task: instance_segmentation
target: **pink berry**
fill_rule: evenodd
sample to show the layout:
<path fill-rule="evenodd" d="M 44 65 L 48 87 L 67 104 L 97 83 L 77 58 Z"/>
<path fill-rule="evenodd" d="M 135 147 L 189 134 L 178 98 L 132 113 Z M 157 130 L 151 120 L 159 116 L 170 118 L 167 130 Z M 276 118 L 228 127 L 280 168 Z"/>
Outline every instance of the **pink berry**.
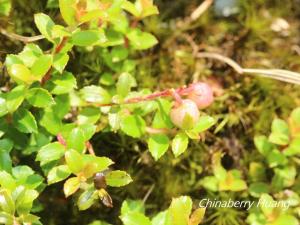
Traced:
<path fill-rule="evenodd" d="M 182 100 L 182 101 L 179 105 L 175 105 L 175 107 L 171 109 L 170 115 L 171 121 L 178 127 L 184 129 L 192 129 L 197 122 L 198 122 L 200 113 L 196 104 L 196 103 L 188 99 L 184 99 L 186 100 Z"/>
<path fill-rule="evenodd" d="M 198 82 L 198 83 L 191 84 L 190 86 L 192 89 L 190 93 L 188 95 L 188 99 L 189 99 L 195 102 L 199 109 L 203 109 L 211 105 L 214 99 L 212 88 L 207 84 L 202 82 Z"/>

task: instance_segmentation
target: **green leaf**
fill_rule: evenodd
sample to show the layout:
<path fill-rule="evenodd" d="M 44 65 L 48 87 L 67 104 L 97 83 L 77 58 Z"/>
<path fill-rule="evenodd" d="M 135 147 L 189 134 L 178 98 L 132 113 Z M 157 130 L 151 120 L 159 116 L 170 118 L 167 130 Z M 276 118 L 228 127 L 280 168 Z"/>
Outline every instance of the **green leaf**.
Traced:
<path fill-rule="evenodd" d="M 210 191 L 216 192 L 217 190 L 218 192 L 218 183 L 219 183 L 218 179 L 214 176 L 207 176 L 203 178 L 200 183 L 201 183 L 202 186 L 206 189 Z"/>
<path fill-rule="evenodd" d="M 142 136 L 145 132 L 146 124 L 142 117 L 141 117 L 137 115 L 127 115 L 129 116 L 122 117 L 121 120 L 120 127 L 121 125 L 121 130 L 126 134 L 133 137 L 138 138 Z"/>
<path fill-rule="evenodd" d="M 104 31 L 102 30 L 87 30 L 85 31 L 79 31 L 72 34 L 72 44 L 79 46 L 85 47 L 97 44 L 98 43 L 103 43 L 106 41 L 106 37 Z"/>
<path fill-rule="evenodd" d="M 40 219 L 39 217 L 32 214 L 28 214 L 26 215 L 22 215 L 20 219 L 23 223 L 36 224 L 40 224 L 39 219 Z"/>
<path fill-rule="evenodd" d="M 8 152 L 8 153 L 12 150 L 13 146 L 13 142 L 9 139 L 5 138 L 6 139 L 1 139 L 0 142 L 0 151 Z"/>
<path fill-rule="evenodd" d="M 124 215 L 131 212 L 139 212 L 144 214 L 145 212 L 145 207 L 143 201 L 139 200 L 132 200 L 128 199 L 128 200 L 123 201 L 121 208 L 121 214 Z"/>
<path fill-rule="evenodd" d="M 285 155 L 280 152 L 279 150 L 275 149 L 273 150 L 268 154 L 267 159 L 268 163 L 270 167 L 275 167 L 279 165 L 283 165 L 287 164 L 288 161 Z"/>
<path fill-rule="evenodd" d="M 101 77 L 99 81 L 99 83 L 105 85 L 110 86 L 115 84 L 115 81 L 112 74 L 107 72 L 106 72 L 102 74 Z"/>
<path fill-rule="evenodd" d="M 240 177 L 235 176 L 234 170 L 232 170 L 228 172 L 225 180 L 221 180 L 219 183 L 219 191 L 241 191 L 247 189 L 247 185 L 245 181 L 240 179 Z"/>
<path fill-rule="evenodd" d="M 53 67 L 61 73 L 63 73 L 63 71 L 65 68 L 69 60 L 69 55 L 66 53 L 59 53 L 61 54 L 57 54 L 54 56 L 53 63 Z"/>
<path fill-rule="evenodd" d="M 91 85 L 93 86 L 87 86 L 80 90 L 81 97 L 87 102 L 94 103 L 102 104 L 106 104 L 110 103 L 111 99 L 111 97 L 109 93 L 106 90 L 99 86 Z"/>
<path fill-rule="evenodd" d="M 264 156 L 266 156 L 273 150 L 275 146 L 271 143 L 268 140 L 266 136 L 255 136 L 254 138 L 254 142 L 256 147 L 260 153 Z"/>
<path fill-rule="evenodd" d="M 172 225 L 188 225 L 189 217 L 190 213 L 191 215 L 192 207 L 192 200 L 189 198 L 191 197 L 183 196 L 178 198 L 173 199 L 171 204 L 169 208 L 169 212 L 171 217 Z"/>
<path fill-rule="evenodd" d="M 289 156 L 298 155 L 300 154 L 300 139 L 299 137 L 294 139 L 293 139 L 289 145 L 286 149 L 284 149 L 283 153 L 285 156 Z"/>
<path fill-rule="evenodd" d="M 79 127 L 83 132 L 85 141 L 87 141 L 92 138 L 93 135 L 95 134 L 97 126 L 96 128 L 96 126 L 89 123 L 85 123 L 87 124 L 83 124 L 79 125 Z"/>
<path fill-rule="evenodd" d="M 6 104 L 6 99 L 1 97 L 0 95 L 0 117 L 1 117 L 7 114 L 8 112 L 8 110 Z"/>
<path fill-rule="evenodd" d="M 299 222 L 297 218 L 291 215 L 287 214 L 283 214 L 281 215 L 274 221 L 268 224 L 269 225 L 286 225 L 284 224 L 289 225 L 299 225 Z"/>
<path fill-rule="evenodd" d="M 75 8 L 77 1 L 75 0 L 59 0 L 59 5 L 60 11 L 64 20 L 67 24 L 67 25 L 71 26 L 76 24 L 76 22 L 75 18 L 76 12 Z"/>
<path fill-rule="evenodd" d="M 60 132 L 62 127 L 62 123 L 60 119 L 52 110 L 48 108 L 42 114 L 41 118 L 39 122 L 41 126 L 42 126 L 50 133 L 54 135 L 56 135 Z"/>
<path fill-rule="evenodd" d="M 36 80 L 39 80 L 32 75 L 30 70 L 24 65 L 20 64 L 13 64 L 12 66 L 8 68 L 8 73 L 13 80 L 17 83 L 19 84 L 23 84 L 23 83 L 28 85 L 32 83 Z"/>
<path fill-rule="evenodd" d="M 8 112 L 12 113 L 13 112 L 17 110 L 18 108 L 22 103 L 25 97 L 25 94 L 26 90 L 25 86 L 21 85 L 19 85 L 6 94 L 6 105 Z"/>
<path fill-rule="evenodd" d="M 137 9 L 140 13 L 140 17 L 143 18 L 147 17 L 152 15 L 159 14 L 158 8 L 153 4 L 153 0 L 137 0 L 135 4 L 135 5 Z"/>
<path fill-rule="evenodd" d="M 77 118 L 78 122 L 78 124 L 95 124 L 99 119 L 101 115 L 100 109 L 99 108 L 89 107 L 84 107 L 79 113 Z"/>
<path fill-rule="evenodd" d="M 275 203 L 276 203 L 273 199 L 269 194 L 262 194 L 259 200 L 259 202 L 263 202 L 265 204 L 261 204 L 259 205 L 264 215 L 267 217 L 272 214 L 274 208 L 273 207 L 269 207 L 269 206 L 274 204 Z"/>
<path fill-rule="evenodd" d="M 136 17 L 139 17 L 140 16 L 140 12 L 137 9 L 135 5 L 131 2 L 127 0 L 125 0 L 122 6 L 123 9 L 129 12 Z"/>
<path fill-rule="evenodd" d="M 58 95 L 65 94 L 69 94 L 73 89 L 77 87 L 76 79 L 75 78 L 72 73 L 66 72 L 64 71 L 62 74 L 56 75 L 51 78 L 50 82 L 47 82 L 47 86 L 46 87 L 52 92 L 50 93 Z"/>
<path fill-rule="evenodd" d="M 0 224 L 13 224 L 14 220 L 14 217 L 8 213 L 2 212 L 0 212 Z M 0 5 L 0 12 L 1 10 L 1 3 Z"/>
<path fill-rule="evenodd" d="M 17 184 L 16 183 L 16 182 L 12 176 L 12 175 L 7 172 L 3 171 L 0 171 L 0 183 L 1 187 L 12 191 L 13 190 L 15 189 Z"/>
<path fill-rule="evenodd" d="M 70 96 L 67 94 L 62 94 L 64 95 L 59 95 L 55 97 L 54 102 L 55 100 L 55 104 L 51 106 L 51 108 L 53 111 L 53 112 L 58 118 L 63 119 L 67 113 L 69 113 L 71 109 Z"/>
<path fill-rule="evenodd" d="M 31 105 L 36 107 L 45 108 L 55 103 L 54 100 L 51 95 L 48 91 L 42 88 L 32 88 L 27 92 L 26 99 Z"/>
<path fill-rule="evenodd" d="M 82 153 L 85 148 L 85 138 L 84 134 L 82 130 L 78 128 L 74 128 L 69 135 L 67 139 L 67 146 L 69 149 L 73 149 L 81 153 Z"/>
<path fill-rule="evenodd" d="M 28 166 L 16 166 L 12 169 L 12 173 L 15 179 L 16 179 L 18 183 L 23 183 L 21 184 L 25 183 L 28 177 L 34 174 L 34 171 Z"/>
<path fill-rule="evenodd" d="M 30 190 L 25 190 L 25 193 L 16 200 L 16 207 L 18 214 L 28 214 L 32 208 L 33 202 L 38 196 L 39 195 L 37 191 L 28 189 Z"/>
<path fill-rule="evenodd" d="M 189 141 L 188 137 L 185 133 L 181 132 L 179 132 L 175 137 L 172 142 L 172 150 L 175 156 L 176 157 L 177 157 L 183 153 L 184 152 L 185 152 L 188 146 L 188 141 Z"/>
<path fill-rule="evenodd" d="M 0 15 L 9 16 L 11 9 L 11 0 L 1 0 L 0 5 Z M 8 223 L 3 223 L 6 224 L 10 224 Z"/>
<path fill-rule="evenodd" d="M 62 38 L 71 36 L 71 32 L 68 29 L 68 27 L 66 27 L 59 25 L 54 25 L 52 29 L 52 38 Z"/>
<path fill-rule="evenodd" d="M 123 46 L 117 46 L 113 48 L 111 52 L 112 58 L 112 62 L 115 63 L 119 62 L 126 59 L 128 57 L 129 51 L 128 49 Z"/>
<path fill-rule="evenodd" d="M 51 35 L 53 26 L 55 25 L 51 18 L 49 16 L 42 13 L 39 13 L 34 15 L 34 20 L 36 25 L 40 32 L 44 37 L 50 41 L 52 41 L 52 39 Z"/>
<path fill-rule="evenodd" d="M 268 184 L 267 183 L 259 182 L 255 182 L 257 183 L 253 183 L 249 186 L 249 190 L 250 196 L 251 194 L 254 198 L 255 197 L 259 198 L 262 194 L 267 193 L 269 193 L 270 189 Z"/>
<path fill-rule="evenodd" d="M 24 133 L 36 133 L 38 132 L 37 128 L 37 124 L 35 119 L 31 112 L 25 109 L 21 108 L 13 114 L 13 123 L 16 128 L 20 131 Z"/>
<path fill-rule="evenodd" d="M 49 185 L 55 183 L 59 182 L 65 179 L 71 175 L 71 172 L 68 166 L 66 165 L 61 165 L 59 166 L 53 167 L 49 172 L 47 176 L 47 180 Z"/>
<path fill-rule="evenodd" d="M 113 161 L 110 159 L 106 157 L 98 157 L 91 155 L 84 155 L 83 157 L 84 163 L 85 165 L 91 163 L 95 163 L 97 166 L 96 170 L 98 171 L 96 172 L 100 172 L 105 170 L 108 169 L 109 166 L 113 164 Z"/>
<path fill-rule="evenodd" d="M 278 119 L 274 119 L 272 123 L 272 132 L 269 137 L 269 141 L 272 143 L 280 145 L 287 145 L 289 141 L 289 129 L 288 125 L 284 120 Z"/>
<path fill-rule="evenodd" d="M 297 174 L 297 171 L 295 167 L 293 166 L 285 166 L 287 167 L 280 168 L 276 168 L 274 171 L 275 174 L 272 179 L 272 187 L 274 191 L 280 191 L 284 188 L 290 187 L 295 183 L 295 179 Z"/>
<path fill-rule="evenodd" d="M 266 171 L 265 167 L 262 163 L 256 162 L 251 162 L 249 168 L 250 166 L 249 171 L 249 173 L 251 180 L 256 182 L 258 181 L 262 181 L 266 179 Z"/>
<path fill-rule="evenodd" d="M 150 219 L 141 213 L 137 212 L 131 212 L 124 215 L 120 215 L 122 216 L 120 217 L 124 225 L 151 225 Z"/>
<path fill-rule="evenodd" d="M 8 191 L 4 189 L 0 189 L 0 208 L 2 212 L 6 212 L 6 213 L 14 215 L 15 207 L 14 201 L 13 200 L 11 196 Z"/>
<path fill-rule="evenodd" d="M 11 172 L 12 166 L 12 162 L 9 152 L 6 151 L 0 150 L 0 171 L 3 170 L 1 171 Z"/>
<path fill-rule="evenodd" d="M 129 38 L 130 43 L 134 49 L 139 50 L 143 50 L 148 49 L 152 47 L 158 43 L 158 41 L 152 34 L 145 32 L 140 31 L 142 30 L 136 29 L 132 29 L 127 35 L 128 40 Z"/>
<path fill-rule="evenodd" d="M 71 177 L 73 178 L 69 178 L 64 184 L 64 189 L 63 187 L 64 193 L 66 198 L 73 194 L 79 189 L 80 185 L 80 181 L 78 177 Z"/>
<path fill-rule="evenodd" d="M 131 89 L 131 88 L 136 86 L 136 82 L 134 77 L 128 73 L 122 73 L 120 76 L 116 85 L 117 89 L 117 93 L 123 97 L 126 97 L 129 93 Z"/>
<path fill-rule="evenodd" d="M 41 165 L 42 166 L 52 161 L 58 160 L 64 155 L 65 151 L 65 147 L 61 144 L 57 142 L 53 142 L 55 143 L 51 143 L 44 146 L 39 150 L 36 159 L 38 161 L 40 161 Z"/>
<path fill-rule="evenodd" d="M 154 158 L 156 160 L 157 160 L 162 156 L 163 156 L 168 149 L 170 144 L 168 136 L 167 136 L 163 134 L 154 134 L 156 135 L 151 135 L 149 139 L 148 140 L 148 147 L 151 154 Z"/>
<path fill-rule="evenodd" d="M 52 56 L 50 55 L 43 55 L 36 60 L 31 69 L 31 72 L 34 77 L 35 80 L 41 80 L 46 73 L 48 72 L 52 65 Z"/>
<path fill-rule="evenodd" d="M 124 186 L 132 182 L 130 175 L 123 171 L 118 170 L 110 172 L 106 176 L 106 181 L 107 185 L 114 187 L 119 187 Z"/>
<path fill-rule="evenodd" d="M 31 68 L 36 61 L 37 59 L 43 55 L 43 52 L 38 45 L 31 43 L 25 46 L 22 52 L 19 53 L 17 57 L 18 57 L 17 60 L 7 58 L 7 62 L 10 62 L 7 64 L 22 64 L 24 63 L 26 67 Z M 18 62 L 19 59 L 21 59 L 23 63 Z M 7 66 L 10 67 L 11 65 Z"/>
<path fill-rule="evenodd" d="M 212 163 L 214 176 L 220 181 L 221 181 L 225 180 L 227 176 L 227 172 L 224 168 L 221 163 L 222 153 L 220 152 L 216 152 L 213 156 Z"/>
<path fill-rule="evenodd" d="M 77 203 L 79 210 L 85 210 L 92 206 L 92 204 L 96 201 L 97 197 L 97 191 L 91 188 L 83 192 L 79 197 Z"/>
<path fill-rule="evenodd" d="M 69 168 L 72 172 L 72 173 L 76 174 L 80 172 L 83 169 L 84 165 L 83 158 L 81 154 L 74 150 L 70 149 L 65 154 L 65 156 L 66 162 Z"/>
<path fill-rule="evenodd" d="M 296 125 L 300 125 L 300 107 L 297 108 L 292 111 L 290 118 L 291 116 L 292 123 L 294 123 Z"/>
<path fill-rule="evenodd" d="M 162 212 L 161 212 L 157 214 L 153 219 L 152 217 L 151 224 L 154 225 L 169 225 L 168 220 L 169 222 L 169 215 L 167 210 Z"/>
<path fill-rule="evenodd" d="M 199 133 L 204 131 L 208 129 L 216 123 L 216 121 L 213 117 L 207 116 L 202 116 L 199 118 L 199 122 L 194 126 L 193 131 L 195 131 Z"/>

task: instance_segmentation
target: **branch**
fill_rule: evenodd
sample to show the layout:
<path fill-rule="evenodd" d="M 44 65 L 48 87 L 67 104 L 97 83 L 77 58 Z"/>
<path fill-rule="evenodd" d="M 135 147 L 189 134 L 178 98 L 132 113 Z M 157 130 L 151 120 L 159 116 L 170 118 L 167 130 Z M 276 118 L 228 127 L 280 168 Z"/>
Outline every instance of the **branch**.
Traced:
<path fill-rule="evenodd" d="M 289 83 L 296 84 L 300 85 L 300 73 L 279 69 L 261 69 L 243 68 L 236 62 L 233 60 L 227 57 L 217 53 L 203 52 L 200 53 L 197 53 L 195 56 L 198 58 L 209 58 L 218 60 L 223 62 L 227 64 L 234 69 L 237 73 L 242 74 L 254 74 L 263 77 L 265 77 L 282 81 Z"/>
<path fill-rule="evenodd" d="M 68 41 L 68 37 L 63 37 L 63 38 L 60 43 L 56 47 L 54 51 L 54 55 L 55 54 L 61 53 L 60 52 L 63 48 L 67 42 Z M 53 71 L 53 67 L 51 67 L 43 77 L 41 81 L 41 85 L 43 86 L 51 77 L 51 75 Z"/>
<path fill-rule="evenodd" d="M 198 19 L 212 4 L 215 1 L 213 0 L 204 0 L 206 1 L 202 2 L 202 4 L 197 7 L 196 10 L 194 10 L 190 17 L 192 21 L 194 21 Z"/>
<path fill-rule="evenodd" d="M 12 39 L 26 43 L 34 42 L 40 40 L 44 39 L 44 36 L 42 35 L 35 36 L 31 37 L 23 36 L 13 33 L 10 33 L 8 32 L 4 29 L 0 28 L 0 33 L 5 36 L 11 39 Z"/>

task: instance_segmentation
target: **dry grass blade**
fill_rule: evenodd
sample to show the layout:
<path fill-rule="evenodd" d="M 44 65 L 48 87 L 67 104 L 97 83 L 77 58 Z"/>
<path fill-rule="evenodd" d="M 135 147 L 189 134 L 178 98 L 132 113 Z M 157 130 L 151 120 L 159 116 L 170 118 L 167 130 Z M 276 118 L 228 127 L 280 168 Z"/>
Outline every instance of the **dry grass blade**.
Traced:
<path fill-rule="evenodd" d="M 300 85 L 300 73 L 290 71 L 286 70 L 276 69 L 261 69 L 243 68 L 237 63 L 233 60 L 227 57 L 217 53 L 203 52 L 196 54 L 197 59 L 198 58 L 209 58 L 218 60 L 223 62 L 232 67 L 237 73 L 242 74 L 254 74 L 258 76 L 274 79 L 289 83 L 296 84 Z"/>

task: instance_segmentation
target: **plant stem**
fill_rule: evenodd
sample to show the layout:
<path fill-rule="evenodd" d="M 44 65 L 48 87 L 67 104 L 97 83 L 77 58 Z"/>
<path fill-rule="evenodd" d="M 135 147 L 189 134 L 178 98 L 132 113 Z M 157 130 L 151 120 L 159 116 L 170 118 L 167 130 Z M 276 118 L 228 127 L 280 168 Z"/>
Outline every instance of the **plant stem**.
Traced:
<path fill-rule="evenodd" d="M 179 101 L 182 99 L 179 100 L 178 97 L 186 95 L 191 91 L 191 87 L 187 86 L 189 87 L 184 86 L 176 89 L 169 89 L 158 92 L 157 92 L 144 96 L 130 98 L 121 103 L 114 103 L 100 104 L 96 104 L 90 103 L 91 105 L 99 107 L 112 106 L 128 104 L 132 104 L 142 102 L 154 100 L 161 97 L 174 97 L 176 101 Z"/>
<path fill-rule="evenodd" d="M 63 48 L 67 42 L 68 41 L 68 37 L 63 37 L 63 38 L 59 44 L 58 44 L 54 50 L 54 53 L 52 54 L 56 54 L 60 53 Z M 51 75 L 53 71 L 53 67 L 51 67 L 43 77 L 41 81 L 41 85 L 43 86 L 51 77 Z"/>

